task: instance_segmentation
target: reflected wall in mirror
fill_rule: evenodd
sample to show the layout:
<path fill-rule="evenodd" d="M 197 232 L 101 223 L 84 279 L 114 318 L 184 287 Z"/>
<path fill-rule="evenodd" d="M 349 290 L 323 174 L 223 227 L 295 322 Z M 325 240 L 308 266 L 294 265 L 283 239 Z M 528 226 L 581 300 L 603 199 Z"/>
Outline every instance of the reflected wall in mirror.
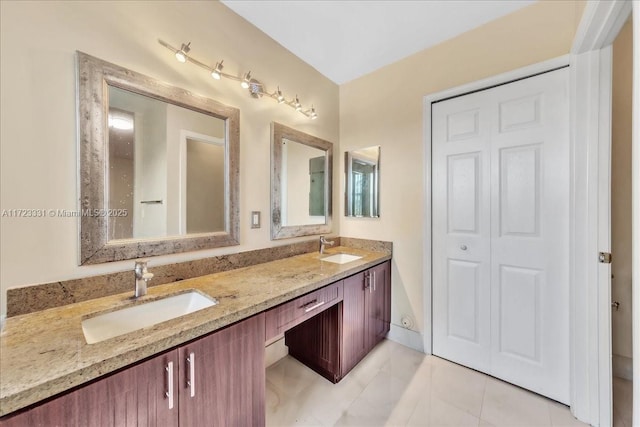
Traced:
<path fill-rule="evenodd" d="M 380 158 L 380 145 L 352 151 L 345 152 L 346 185 L 345 188 L 345 215 L 348 217 L 379 217 L 379 180 Z"/>
<path fill-rule="evenodd" d="M 81 212 L 97 213 L 81 216 L 81 264 L 89 264 L 196 250 L 238 244 L 239 111 L 132 71 L 78 52 L 78 95 L 80 148 Z"/>
<path fill-rule="evenodd" d="M 334 144 L 277 123 L 272 123 L 272 239 L 278 239 L 326 233 L 331 232 L 331 216 L 332 150 Z"/>

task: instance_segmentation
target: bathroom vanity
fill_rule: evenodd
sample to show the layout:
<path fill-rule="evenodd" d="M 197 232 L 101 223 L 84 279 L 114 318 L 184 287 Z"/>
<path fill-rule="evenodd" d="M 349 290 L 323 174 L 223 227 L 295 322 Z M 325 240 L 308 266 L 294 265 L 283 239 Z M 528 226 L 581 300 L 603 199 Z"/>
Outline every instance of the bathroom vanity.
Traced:
<path fill-rule="evenodd" d="M 175 319 L 88 345 L 81 328 L 82 320 L 100 313 L 125 308 L 133 304 L 128 295 L 117 295 L 51 309 L 8 319 L 0 346 L 2 375 L 0 402 L 0 426 L 75 425 L 264 425 L 265 368 L 264 346 L 284 336 L 290 354 L 335 383 L 346 375 L 388 332 L 390 319 L 390 253 L 338 246 L 325 255 L 311 253 L 150 288 L 149 294 L 134 304 L 149 302 L 179 293 L 194 291 L 218 300 L 218 304 Z M 360 258 L 341 264 L 324 261 L 329 255 L 347 253 Z"/>

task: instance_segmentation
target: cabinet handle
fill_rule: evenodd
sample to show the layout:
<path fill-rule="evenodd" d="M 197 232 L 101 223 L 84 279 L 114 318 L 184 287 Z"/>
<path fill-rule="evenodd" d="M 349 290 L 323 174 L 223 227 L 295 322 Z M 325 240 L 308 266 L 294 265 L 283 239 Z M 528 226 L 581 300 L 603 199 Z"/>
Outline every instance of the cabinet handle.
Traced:
<path fill-rule="evenodd" d="M 173 363 L 171 360 L 164 369 L 167 373 L 167 391 L 165 392 L 165 396 L 168 400 L 168 408 L 173 410 L 174 402 L 173 369 Z"/>
<path fill-rule="evenodd" d="M 364 275 L 364 289 L 370 288 L 371 276 L 370 272 L 365 272 Z M 371 293 L 371 290 L 370 291 Z"/>
<path fill-rule="evenodd" d="M 375 293 L 376 289 L 376 273 L 377 272 L 373 271 L 370 273 L 372 274 L 373 286 L 373 290 Z"/>
<path fill-rule="evenodd" d="M 186 360 L 187 364 L 189 365 L 188 376 L 186 383 L 187 386 L 190 390 L 190 397 L 195 397 L 195 353 L 191 352 Z"/>
<path fill-rule="evenodd" d="M 301 308 L 304 308 L 304 312 L 307 313 L 325 304 L 325 301 L 317 302 L 317 298 L 301 306 Z"/>

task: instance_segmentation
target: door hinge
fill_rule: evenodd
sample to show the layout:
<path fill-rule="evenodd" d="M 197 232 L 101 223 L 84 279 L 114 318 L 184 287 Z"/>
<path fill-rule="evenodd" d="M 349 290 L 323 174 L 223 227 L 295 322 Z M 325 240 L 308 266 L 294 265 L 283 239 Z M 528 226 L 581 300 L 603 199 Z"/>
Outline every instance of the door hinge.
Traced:
<path fill-rule="evenodd" d="M 610 264 L 612 261 L 612 254 L 607 252 L 600 252 L 599 255 L 599 262 L 602 263 Z"/>

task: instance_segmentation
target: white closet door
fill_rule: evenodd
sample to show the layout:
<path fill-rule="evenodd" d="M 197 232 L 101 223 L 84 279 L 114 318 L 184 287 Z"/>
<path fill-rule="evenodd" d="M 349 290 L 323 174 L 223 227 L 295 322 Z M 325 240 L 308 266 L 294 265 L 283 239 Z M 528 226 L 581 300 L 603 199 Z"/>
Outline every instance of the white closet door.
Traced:
<path fill-rule="evenodd" d="M 569 402 L 569 169 L 569 132 L 568 69 L 564 68 L 493 89 L 496 119 L 492 121 L 491 156 L 492 169 L 491 226 L 491 273 L 492 375 L 565 403 Z"/>
<path fill-rule="evenodd" d="M 568 69 L 563 69 L 434 104 L 433 109 L 433 275 L 433 353 L 566 403 L 569 399 L 569 258 L 568 249 L 569 227 L 569 150 Z M 452 126 L 457 117 L 477 110 L 477 144 L 464 147 L 461 140 L 456 151 L 451 144 Z M 461 199 L 457 175 L 469 176 L 472 163 L 456 171 L 456 160 L 466 157 L 480 158 L 483 166 L 478 174 L 477 190 L 472 196 L 469 184 L 461 186 L 468 193 Z M 472 206 L 479 206 L 477 233 L 463 233 L 449 225 L 457 217 L 451 205 L 466 207 L 467 219 L 471 217 Z M 461 349 L 455 325 L 465 325 L 465 331 L 480 331 L 477 336 L 488 338 L 478 340 L 479 350 Z M 460 290 L 481 289 L 482 295 L 471 298 L 473 292 Z M 478 266 L 476 275 L 469 272 L 473 265 Z M 465 256 L 460 254 L 461 247 L 466 247 Z M 455 307 L 461 301 L 466 307 Z M 472 298 L 476 304 L 470 311 Z"/>
<path fill-rule="evenodd" d="M 433 216 L 433 348 L 434 354 L 479 370 L 488 371 L 490 366 L 490 159 L 489 139 L 491 125 L 488 105 L 482 94 L 478 93 L 435 104 L 432 110 L 433 116 Z"/>

